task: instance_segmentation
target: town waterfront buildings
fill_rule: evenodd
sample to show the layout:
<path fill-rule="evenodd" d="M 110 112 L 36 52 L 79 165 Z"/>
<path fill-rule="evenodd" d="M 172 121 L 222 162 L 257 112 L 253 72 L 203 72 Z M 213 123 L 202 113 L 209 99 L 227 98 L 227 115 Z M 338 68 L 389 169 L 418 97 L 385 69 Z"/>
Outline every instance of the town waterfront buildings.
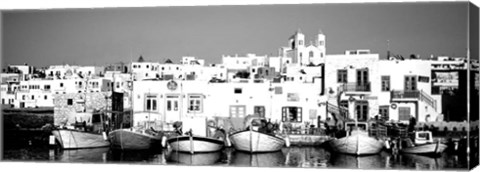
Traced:
<path fill-rule="evenodd" d="M 384 58 L 369 50 L 347 50 L 341 54 L 326 54 L 326 36 L 321 31 L 309 42 L 299 29 L 286 42 L 288 46 L 279 48 L 278 55 L 274 56 L 250 54 L 242 55 L 224 55 L 220 64 L 206 64 L 205 60 L 190 56 L 181 58 L 178 62 L 169 59 L 163 62 L 151 61 L 146 57 L 140 56 L 138 60 L 130 63 L 117 63 L 100 66 L 85 66 L 53 65 L 43 69 L 36 69 L 32 66 L 24 65 L 10 65 L 1 75 L 1 99 L 4 107 L 19 108 L 34 108 L 47 107 L 54 108 L 56 126 L 77 121 L 90 121 L 94 119 L 85 119 L 82 114 L 94 112 L 110 112 L 115 103 L 121 102 L 121 110 L 130 112 L 122 118 L 128 121 L 128 126 L 139 126 L 154 123 L 156 127 L 167 130 L 171 128 L 170 124 L 176 121 L 184 121 L 186 125 L 194 118 L 214 119 L 218 118 L 241 119 L 248 115 L 261 115 L 273 122 L 289 123 L 295 127 L 319 127 L 319 122 L 353 119 L 365 121 L 375 118 L 395 122 L 408 123 L 412 116 L 419 122 L 446 121 L 466 121 L 466 99 L 466 80 L 471 79 L 473 99 L 478 105 L 478 61 L 467 64 L 464 57 L 432 57 L 428 59 L 390 57 Z M 465 78 L 468 64 L 472 72 L 472 78 Z M 235 128 L 235 124 L 223 123 L 224 128 Z M 195 130 L 201 134 L 205 131 Z"/>

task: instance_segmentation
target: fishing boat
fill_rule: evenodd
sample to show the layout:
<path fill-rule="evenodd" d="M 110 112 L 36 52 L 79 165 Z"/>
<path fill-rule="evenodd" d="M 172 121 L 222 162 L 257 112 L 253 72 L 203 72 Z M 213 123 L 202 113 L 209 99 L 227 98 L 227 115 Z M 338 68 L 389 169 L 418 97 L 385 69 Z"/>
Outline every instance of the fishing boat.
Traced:
<path fill-rule="evenodd" d="M 233 146 L 236 150 L 241 151 L 253 153 L 266 152 L 272 152 L 279 151 L 286 144 L 285 139 L 275 136 L 273 133 L 263 132 L 262 129 L 263 126 L 257 126 L 265 122 L 265 118 L 257 117 L 251 116 L 253 117 L 247 117 L 246 122 L 248 126 L 246 130 L 232 133 L 229 138 L 231 141 Z"/>
<path fill-rule="evenodd" d="M 224 141 L 219 139 L 212 138 L 200 136 L 186 135 L 187 136 L 184 135 L 180 136 L 176 136 L 169 139 L 167 141 L 173 151 L 185 152 L 193 154 L 194 153 L 202 153 L 220 151 L 224 146 Z"/>
<path fill-rule="evenodd" d="M 350 128 L 350 131 L 347 131 L 347 136 L 337 139 L 335 138 L 329 142 L 330 147 L 336 152 L 353 155 L 367 155 L 378 154 L 382 150 L 384 146 L 384 142 L 376 138 L 369 136 L 368 131 L 368 124 L 364 122 L 359 122 L 355 121 L 354 123 L 348 122 L 345 124 L 346 128 Z"/>
<path fill-rule="evenodd" d="M 75 128 L 59 128 L 52 130 L 52 133 L 55 137 L 59 144 L 62 149 L 78 149 L 93 148 L 106 147 L 110 146 L 110 142 L 109 142 L 106 134 L 103 128 L 103 114 L 99 113 L 93 113 L 92 116 L 92 126 L 88 126 L 84 123 L 75 123 Z M 92 128 L 90 130 L 86 128 Z"/>
<path fill-rule="evenodd" d="M 127 129 L 118 129 L 113 131 L 109 133 L 109 139 L 111 143 L 111 147 L 115 149 L 128 150 L 140 150 L 145 149 L 162 148 L 162 143 L 163 133 L 156 131 L 152 129 L 147 129 L 129 128 Z"/>
<path fill-rule="evenodd" d="M 208 137 L 194 135 L 192 129 L 185 133 L 185 136 L 182 132 L 182 122 L 174 122 L 174 128 L 175 134 L 170 137 L 167 141 L 172 151 L 182 152 L 191 153 L 189 154 L 199 153 L 214 152 L 219 151 L 224 148 L 225 143 L 225 139 L 223 136 L 215 135 Z M 221 133 L 218 127 L 215 129 Z"/>
<path fill-rule="evenodd" d="M 417 154 L 434 155 L 438 155 L 442 153 L 447 147 L 447 145 L 443 144 L 438 141 L 434 142 L 432 137 L 432 133 L 429 131 L 419 131 L 415 132 L 415 138 L 413 143 L 410 138 L 406 138 L 401 140 L 400 147 L 400 152 L 402 153 Z"/>
<path fill-rule="evenodd" d="M 93 133 L 82 131 L 70 129 L 58 129 L 52 131 L 53 134 L 58 141 L 62 149 L 76 149 L 93 148 L 106 147 L 110 146 L 110 142 L 106 139 L 104 137 L 102 134 Z"/>

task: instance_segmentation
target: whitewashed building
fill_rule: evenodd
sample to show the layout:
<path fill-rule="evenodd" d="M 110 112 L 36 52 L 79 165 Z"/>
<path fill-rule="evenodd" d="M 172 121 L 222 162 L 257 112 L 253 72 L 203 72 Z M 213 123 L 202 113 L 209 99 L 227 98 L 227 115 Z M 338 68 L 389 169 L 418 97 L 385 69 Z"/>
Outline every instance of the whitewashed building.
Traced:
<path fill-rule="evenodd" d="M 345 54 L 331 55 L 327 55 L 325 61 L 325 84 L 326 89 L 325 91 L 328 95 L 328 103 L 333 106 L 343 107 L 348 110 L 349 119 L 354 119 L 356 113 L 358 121 L 365 121 L 373 117 L 378 114 L 378 109 L 374 108 L 378 106 L 378 98 L 372 90 L 379 90 L 380 84 L 379 71 L 378 67 L 379 55 L 370 53 L 352 53 L 352 51 L 346 51 Z"/>
<path fill-rule="evenodd" d="M 441 114 L 441 96 L 432 96 L 431 61 L 418 59 L 409 59 L 407 60 L 383 60 L 379 61 L 378 66 L 380 71 L 379 75 L 381 82 L 381 88 L 376 91 L 378 96 L 378 103 L 379 113 L 385 118 L 396 121 L 407 122 L 411 117 L 415 117 L 416 120 L 420 122 L 429 122 L 436 121 L 439 114 Z"/>
<path fill-rule="evenodd" d="M 145 122 L 151 120 L 159 120 L 170 124 L 176 121 L 184 121 L 193 118 L 202 118 L 211 119 L 215 117 L 221 117 L 242 118 L 248 115 L 258 114 L 265 117 L 273 122 L 288 122 L 298 126 L 309 124 L 317 125 L 317 120 L 319 116 L 325 117 L 325 106 L 319 106 L 320 102 L 324 101 L 321 96 L 322 89 L 321 82 L 304 83 L 294 82 L 270 83 L 271 82 L 257 83 L 253 82 L 241 83 L 236 82 L 218 83 L 212 83 L 200 81 L 186 81 L 173 80 L 169 81 L 134 81 L 133 96 L 134 125 L 144 125 Z"/>

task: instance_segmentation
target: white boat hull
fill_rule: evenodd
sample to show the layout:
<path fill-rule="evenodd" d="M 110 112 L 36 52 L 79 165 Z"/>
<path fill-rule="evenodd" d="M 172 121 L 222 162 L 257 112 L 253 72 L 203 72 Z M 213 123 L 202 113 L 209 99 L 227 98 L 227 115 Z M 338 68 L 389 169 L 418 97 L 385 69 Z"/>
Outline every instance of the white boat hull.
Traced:
<path fill-rule="evenodd" d="M 368 155 L 377 154 L 382 150 L 384 146 L 384 142 L 381 141 L 374 138 L 370 137 L 366 134 L 359 133 L 355 133 L 350 136 L 348 136 L 338 139 L 331 140 L 329 143 L 331 148 L 336 152 L 347 154 L 356 155 Z"/>
<path fill-rule="evenodd" d="M 221 150 L 224 146 L 224 142 L 225 141 L 216 139 L 204 137 L 195 136 L 189 137 L 191 136 L 177 136 L 179 137 L 174 137 L 167 140 L 168 143 L 173 151 L 185 152 L 192 153 L 209 152 L 213 152 Z"/>
<path fill-rule="evenodd" d="M 104 139 L 103 135 L 101 134 L 97 134 L 79 131 L 65 129 L 62 129 L 58 130 L 53 130 L 52 132 L 56 139 L 59 141 L 61 148 L 66 149 L 78 149 L 91 148 L 106 147 L 110 146 L 110 142 Z"/>
<path fill-rule="evenodd" d="M 254 131 L 250 131 L 248 130 L 246 131 L 241 131 L 233 134 L 229 137 L 231 141 L 233 146 L 236 150 L 254 153 L 259 152 L 273 152 L 281 150 L 281 149 L 285 144 L 285 140 L 281 138 Z"/>
<path fill-rule="evenodd" d="M 439 143 L 433 143 L 429 144 L 421 145 L 418 146 L 406 148 L 401 149 L 400 152 L 404 153 L 417 154 L 441 154 L 447 147 L 447 145 Z"/>

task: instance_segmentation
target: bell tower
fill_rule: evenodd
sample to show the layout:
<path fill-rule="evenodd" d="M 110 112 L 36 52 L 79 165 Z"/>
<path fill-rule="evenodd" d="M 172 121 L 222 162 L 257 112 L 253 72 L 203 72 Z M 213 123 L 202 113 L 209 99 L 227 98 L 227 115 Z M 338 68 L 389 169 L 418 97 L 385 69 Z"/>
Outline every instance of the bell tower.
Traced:
<path fill-rule="evenodd" d="M 315 43 L 315 47 L 317 47 L 320 51 L 320 58 L 324 58 L 326 54 L 326 38 L 321 29 L 319 29 L 319 31 L 316 37 Z"/>

